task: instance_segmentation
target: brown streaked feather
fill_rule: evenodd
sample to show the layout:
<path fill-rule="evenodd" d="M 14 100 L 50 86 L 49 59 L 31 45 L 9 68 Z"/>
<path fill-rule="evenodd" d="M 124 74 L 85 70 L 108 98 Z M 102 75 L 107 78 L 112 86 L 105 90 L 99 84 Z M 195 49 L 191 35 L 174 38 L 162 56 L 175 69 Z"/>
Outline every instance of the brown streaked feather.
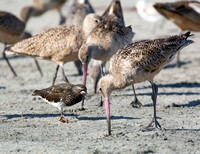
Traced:
<path fill-rule="evenodd" d="M 65 83 L 61 84 L 55 85 L 45 89 L 39 90 L 35 90 L 32 95 L 35 96 L 39 96 L 44 99 L 45 99 L 50 102 L 59 103 L 64 103 L 65 106 L 70 106 L 75 104 L 81 101 L 84 97 L 84 95 L 82 95 L 78 92 L 77 92 L 72 89 L 76 86 L 79 86 L 84 89 L 83 90 L 87 92 L 87 90 L 85 86 L 81 85 L 75 85 L 68 83 Z"/>
<path fill-rule="evenodd" d="M 74 26 L 57 26 L 59 27 L 52 28 L 42 33 L 32 37 L 33 38 L 26 39 L 16 44 L 9 48 L 8 47 L 6 52 L 10 52 L 18 55 L 28 56 L 39 57 L 42 59 L 50 60 L 56 62 L 65 64 L 67 61 L 71 61 L 79 59 L 77 54 L 83 40 L 83 33 L 81 28 Z"/>

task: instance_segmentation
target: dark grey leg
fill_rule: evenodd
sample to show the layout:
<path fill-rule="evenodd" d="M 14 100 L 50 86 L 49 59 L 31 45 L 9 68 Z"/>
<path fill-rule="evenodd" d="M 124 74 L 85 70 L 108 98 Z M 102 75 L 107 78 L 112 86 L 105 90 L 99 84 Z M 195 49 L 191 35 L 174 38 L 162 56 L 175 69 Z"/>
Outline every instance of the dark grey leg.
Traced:
<path fill-rule="evenodd" d="M 59 69 L 59 67 L 61 66 L 57 65 L 55 74 L 54 75 L 53 79 L 52 86 L 54 86 L 56 78 L 57 78 L 57 73 Z"/>
<path fill-rule="evenodd" d="M 64 71 L 64 67 L 62 65 L 62 72 L 63 78 L 66 83 L 69 83 L 69 81 L 66 76 Z"/>
<path fill-rule="evenodd" d="M 37 67 L 38 71 L 39 71 L 41 76 L 43 76 L 43 73 L 37 60 L 36 59 L 35 57 L 34 60 L 34 61 Z"/>
<path fill-rule="evenodd" d="M 140 101 L 138 99 L 136 95 L 135 88 L 134 89 L 134 84 L 132 84 L 133 93 L 134 95 L 134 99 L 131 103 L 132 107 L 135 108 L 140 108 L 142 105 Z"/>
<path fill-rule="evenodd" d="M 80 60 L 76 60 L 78 61 L 74 61 L 74 63 L 78 71 L 79 75 L 83 75 L 82 66 L 82 64 Z"/>
<path fill-rule="evenodd" d="M 180 58 L 180 51 L 178 51 L 177 54 L 177 63 L 176 65 L 179 69 L 181 65 Z"/>
<path fill-rule="evenodd" d="M 157 128 L 161 128 L 161 126 L 157 120 L 156 111 L 156 105 L 157 97 L 158 89 L 157 85 L 153 82 L 149 82 L 152 84 L 152 93 L 153 107 L 154 113 L 152 121 L 147 127 L 148 128 L 153 127 L 153 125 L 152 127 L 153 123 L 155 126 L 154 127 Z"/>
<path fill-rule="evenodd" d="M 60 25 L 66 24 L 65 23 L 66 19 L 63 15 L 60 9 L 58 11 L 60 18 L 59 26 Z"/>
<path fill-rule="evenodd" d="M 12 72 L 15 78 L 16 76 L 17 78 L 17 75 L 9 61 L 6 55 L 5 51 L 6 49 L 7 43 L 5 43 L 4 46 L 3 54 L 2 54 L 4 59 L 5 59 Z"/>

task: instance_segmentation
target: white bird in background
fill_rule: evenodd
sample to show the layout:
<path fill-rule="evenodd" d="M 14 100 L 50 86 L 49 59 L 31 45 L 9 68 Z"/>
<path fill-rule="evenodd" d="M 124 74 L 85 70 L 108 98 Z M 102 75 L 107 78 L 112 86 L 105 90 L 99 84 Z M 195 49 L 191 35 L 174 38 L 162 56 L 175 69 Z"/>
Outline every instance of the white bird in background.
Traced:
<path fill-rule="evenodd" d="M 148 22 L 150 22 L 154 23 L 160 21 L 161 21 L 161 23 L 159 27 L 162 27 L 162 22 L 163 24 L 164 19 L 156 10 L 153 6 L 153 3 L 149 2 L 146 1 L 148 0 L 139 0 L 136 4 L 136 8 L 139 15 L 142 19 Z M 152 26 L 154 27 L 155 30 L 156 28 L 156 26 Z"/>

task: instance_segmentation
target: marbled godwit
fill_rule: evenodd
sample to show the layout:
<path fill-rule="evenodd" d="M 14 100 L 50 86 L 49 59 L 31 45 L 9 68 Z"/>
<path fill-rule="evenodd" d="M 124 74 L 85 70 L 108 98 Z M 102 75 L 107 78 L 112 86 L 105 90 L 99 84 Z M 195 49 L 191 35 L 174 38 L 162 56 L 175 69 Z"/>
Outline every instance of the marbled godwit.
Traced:
<path fill-rule="evenodd" d="M 89 14 L 91 13 L 95 13 L 93 8 L 90 3 L 89 0 L 74 0 L 74 2 L 70 8 L 68 14 L 67 12 L 66 21 L 66 25 L 70 25 L 83 26 L 83 22 L 85 17 Z M 81 60 L 78 60 L 74 62 L 75 65 L 79 73 L 79 75 L 80 75 L 84 74 L 82 72 L 82 65 L 80 61 Z"/>
<path fill-rule="evenodd" d="M 82 45 L 82 46 L 79 51 L 79 58 L 83 65 L 83 84 L 86 85 L 87 68 L 89 63 L 92 58 L 99 61 L 104 62 L 109 61 L 110 57 L 117 52 L 117 50 L 132 42 L 132 39 L 134 35 L 131 26 L 125 27 L 120 25 L 116 22 L 112 21 L 112 19 L 108 18 L 106 18 L 100 22 L 90 34 L 87 38 L 86 43 Z M 102 68 L 102 74 L 104 74 L 103 71 L 103 65 Z M 82 108 L 84 103 L 82 101 Z"/>
<path fill-rule="evenodd" d="M 65 21 L 65 19 L 61 12 L 61 8 L 67 0 L 31 0 L 32 4 L 31 6 L 27 6 L 23 8 L 22 9 L 20 13 L 22 19 L 25 23 L 31 18 L 29 17 L 35 16 L 39 16 L 46 12 L 47 11 L 53 9 L 57 9 L 60 16 L 60 24 L 63 24 Z"/>
<path fill-rule="evenodd" d="M 110 73 L 99 80 L 98 86 L 98 90 L 104 98 L 106 110 L 108 127 L 108 134 L 111 135 L 110 109 L 110 103 L 109 98 L 113 90 L 115 90 L 124 88 L 130 85 L 146 81 L 150 82 L 152 86 L 152 97 L 154 109 L 154 114 L 152 122 L 150 123 L 148 127 L 152 127 L 153 124 L 155 124 L 155 128 L 161 128 L 161 125 L 158 123 L 156 115 L 156 104 L 158 88 L 156 84 L 155 84 L 153 80 L 154 76 L 158 74 L 162 69 L 166 65 L 171 62 L 177 52 L 181 49 L 194 42 L 186 39 L 191 36 L 189 31 L 186 33 L 181 35 L 177 35 L 165 38 L 158 39 L 146 41 L 141 41 L 133 43 L 127 46 L 122 49 L 119 49 L 117 53 L 111 58 L 110 63 Z"/>
<path fill-rule="evenodd" d="M 100 21 L 101 17 L 97 15 L 93 14 L 89 14 L 85 19 L 84 21 L 83 28 L 82 27 L 74 26 L 59 26 L 52 28 L 33 37 L 22 41 L 16 44 L 9 48 L 7 48 L 6 52 L 11 54 L 27 56 L 38 57 L 42 59 L 49 60 L 57 63 L 57 65 L 56 72 L 54 76 L 52 85 L 54 85 L 59 67 L 61 66 L 62 68 L 63 77 L 66 82 L 68 82 L 68 80 L 66 76 L 65 75 L 63 66 L 66 62 L 73 61 L 78 59 L 78 53 L 79 49 L 81 46 L 85 41 L 87 36 Z"/>
<path fill-rule="evenodd" d="M 123 13 L 121 5 L 120 0 L 112 0 L 110 4 L 103 14 L 102 13 L 102 18 L 105 19 L 105 18 L 109 18 L 113 21 L 114 21 L 118 22 L 121 26 L 125 26 L 124 20 Z M 98 87 L 97 86 L 98 81 L 100 78 L 101 74 L 100 74 L 101 72 L 99 68 L 101 64 L 101 63 L 97 62 L 99 61 L 94 61 L 94 63 L 90 69 L 89 71 L 89 75 L 95 85 L 94 84 L 94 88 Z M 94 91 L 96 94 L 96 90 L 95 88 Z"/>
<path fill-rule="evenodd" d="M 196 1 L 178 1 L 180 2 L 164 3 L 156 3 L 154 6 L 158 12 L 171 21 L 175 24 L 177 25 L 180 30 L 180 34 L 181 33 L 186 30 L 194 31 L 196 32 L 200 32 L 200 2 Z M 179 53 L 178 51 L 177 58 L 177 66 L 180 67 Z"/>
<path fill-rule="evenodd" d="M 31 34 L 24 32 L 25 26 L 25 24 L 15 16 L 12 14 L 7 12 L 1 11 L 0 12 L 0 42 L 5 44 L 5 46 L 3 52 L 3 57 L 6 61 L 10 68 L 14 76 L 18 76 L 17 75 L 13 68 L 8 60 L 8 58 L 6 56 L 5 51 L 7 44 L 11 44 L 18 43 L 16 42 L 23 40 L 21 39 L 30 38 L 31 36 Z M 42 77 L 42 72 L 36 59 L 34 59 L 38 69 L 40 72 L 40 73 Z"/>
<path fill-rule="evenodd" d="M 68 83 L 63 83 L 61 84 L 55 85 L 45 89 L 39 90 L 35 90 L 32 95 L 33 96 L 38 96 L 44 100 L 48 103 L 58 108 L 61 113 L 61 117 L 60 117 L 59 121 L 69 123 L 70 121 L 64 117 L 63 111 L 63 107 L 66 106 L 71 106 L 78 103 L 79 102 L 84 98 L 87 97 L 87 89 L 84 85 L 80 84 L 75 85 Z"/>

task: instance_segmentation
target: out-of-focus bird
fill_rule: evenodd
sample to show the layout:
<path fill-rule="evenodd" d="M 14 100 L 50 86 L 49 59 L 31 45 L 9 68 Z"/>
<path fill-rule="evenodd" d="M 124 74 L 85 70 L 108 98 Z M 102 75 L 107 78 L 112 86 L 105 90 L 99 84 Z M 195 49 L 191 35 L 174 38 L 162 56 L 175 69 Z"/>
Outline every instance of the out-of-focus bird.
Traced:
<path fill-rule="evenodd" d="M 53 9 L 57 9 L 60 17 L 60 24 L 63 24 L 65 21 L 65 19 L 63 15 L 62 14 L 61 9 L 63 5 L 64 5 L 67 0 L 31 0 L 32 4 L 31 6 L 27 6 L 21 9 L 20 15 L 22 19 L 25 23 L 28 22 L 29 19 L 33 16 L 39 16 L 48 11 L 49 10 Z"/>
<path fill-rule="evenodd" d="M 200 32 L 200 2 L 198 1 L 177 1 L 179 2 L 163 3 L 155 3 L 154 6 L 159 13 L 177 25 L 181 33 L 186 30 L 188 30 L 196 32 Z M 180 54 L 178 51 L 177 58 L 177 66 L 180 67 Z"/>
<path fill-rule="evenodd" d="M 7 44 L 11 44 L 11 45 L 16 43 L 24 39 L 32 37 L 31 36 L 31 34 L 27 32 L 24 31 L 25 27 L 25 23 L 23 22 L 14 15 L 8 12 L 2 11 L 0 11 L 0 42 L 3 43 L 4 43 L 3 57 L 6 61 L 10 68 L 14 76 L 18 76 L 17 75 L 9 61 L 5 53 L 5 51 Z M 34 58 L 36 65 L 42 77 L 42 75 L 43 75 L 38 63 L 36 59 Z"/>
<path fill-rule="evenodd" d="M 66 16 L 66 20 L 65 24 L 68 25 L 70 25 L 83 26 L 83 22 L 86 16 L 91 13 L 95 13 L 95 12 L 92 6 L 89 1 L 90 0 L 74 0 L 73 4 L 72 5 L 71 7 L 70 5 L 69 11 Z M 75 65 L 79 73 L 79 75 L 80 75 L 84 74 L 82 72 L 82 65 L 80 61 L 81 60 L 78 60 L 74 62 Z"/>

